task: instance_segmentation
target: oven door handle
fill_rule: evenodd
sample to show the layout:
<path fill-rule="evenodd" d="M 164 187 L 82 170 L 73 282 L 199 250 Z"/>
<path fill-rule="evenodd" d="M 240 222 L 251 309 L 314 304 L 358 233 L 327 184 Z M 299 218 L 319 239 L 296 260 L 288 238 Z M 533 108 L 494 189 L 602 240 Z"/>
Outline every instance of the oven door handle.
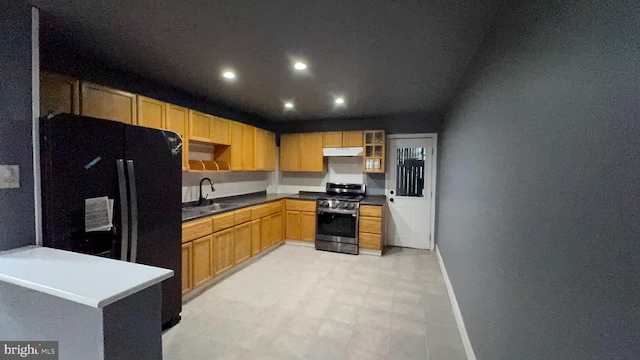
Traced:
<path fill-rule="evenodd" d="M 332 209 L 327 209 L 325 210 L 317 210 L 317 214 L 327 213 L 332 214 L 351 215 L 354 217 L 357 217 L 357 212 L 354 213 L 352 210 L 348 210 Z"/>

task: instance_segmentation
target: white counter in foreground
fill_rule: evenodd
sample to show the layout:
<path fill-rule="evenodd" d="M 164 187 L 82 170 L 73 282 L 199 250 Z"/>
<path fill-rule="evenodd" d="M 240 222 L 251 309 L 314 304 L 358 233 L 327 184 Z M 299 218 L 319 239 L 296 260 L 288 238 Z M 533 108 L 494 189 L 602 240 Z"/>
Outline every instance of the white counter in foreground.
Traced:
<path fill-rule="evenodd" d="M 44 247 L 29 246 L 22 248 L 0 252 L 0 280 L 12 284 L 65 299 L 92 307 L 101 308 L 173 276 L 173 271 L 166 269 L 76 253 Z"/>
<path fill-rule="evenodd" d="M 57 341 L 59 358 L 67 360 L 162 360 L 162 330 L 161 317 L 162 295 L 161 281 L 173 276 L 173 271 L 159 268 L 53 249 L 32 246 L 8 251 L 0 252 L 0 339 L 7 341 Z"/>

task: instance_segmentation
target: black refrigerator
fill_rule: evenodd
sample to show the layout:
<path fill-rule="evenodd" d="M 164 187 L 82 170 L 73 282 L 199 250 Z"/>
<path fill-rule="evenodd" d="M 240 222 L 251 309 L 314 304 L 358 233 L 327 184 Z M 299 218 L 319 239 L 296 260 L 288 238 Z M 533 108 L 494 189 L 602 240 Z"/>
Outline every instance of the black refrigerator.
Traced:
<path fill-rule="evenodd" d="M 181 138 L 173 132 L 135 126 L 112 121 L 68 114 L 62 114 L 40 120 L 41 179 L 42 189 L 43 237 L 44 246 L 170 269 L 174 271 L 174 276 L 162 283 L 162 319 L 163 329 L 172 326 L 180 320 L 181 304 L 181 171 L 182 148 Z M 85 199 L 107 197 L 113 200 L 112 226 L 109 230 L 85 232 Z"/>

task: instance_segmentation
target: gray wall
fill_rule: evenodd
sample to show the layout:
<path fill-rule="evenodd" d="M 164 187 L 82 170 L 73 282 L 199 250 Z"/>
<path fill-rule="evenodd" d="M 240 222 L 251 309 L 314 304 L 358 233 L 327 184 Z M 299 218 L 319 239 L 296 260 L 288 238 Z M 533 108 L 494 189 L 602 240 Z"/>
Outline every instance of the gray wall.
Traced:
<path fill-rule="evenodd" d="M 0 68 L 0 165 L 20 165 L 20 188 L 12 189 L 0 189 L 0 251 L 35 243 L 35 224 L 32 139 L 31 32 L 31 8 L 21 2 L 1 1 L 0 6 Z"/>
<path fill-rule="evenodd" d="M 640 40 L 637 1 L 556 1 L 509 1 L 499 14 L 466 78 L 462 91 L 447 113 L 441 138 L 439 174 L 438 243 L 478 359 L 631 359 L 640 357 L 640 130 Z"/>

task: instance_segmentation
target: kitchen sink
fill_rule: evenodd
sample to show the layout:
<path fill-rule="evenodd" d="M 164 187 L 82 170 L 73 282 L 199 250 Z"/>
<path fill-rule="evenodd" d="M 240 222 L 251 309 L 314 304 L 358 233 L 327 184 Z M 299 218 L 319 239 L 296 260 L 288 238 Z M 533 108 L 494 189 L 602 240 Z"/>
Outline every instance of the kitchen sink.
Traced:
<path fill-rule="evenodd" d="M 227 203 L 214 203 L 209 205 L 203 206 L 196 206 L 192 207 L 182 208 L 183 215 L 196 215 L 211 214 L 225 210 L 238 207 L 243 204 Z"/>

